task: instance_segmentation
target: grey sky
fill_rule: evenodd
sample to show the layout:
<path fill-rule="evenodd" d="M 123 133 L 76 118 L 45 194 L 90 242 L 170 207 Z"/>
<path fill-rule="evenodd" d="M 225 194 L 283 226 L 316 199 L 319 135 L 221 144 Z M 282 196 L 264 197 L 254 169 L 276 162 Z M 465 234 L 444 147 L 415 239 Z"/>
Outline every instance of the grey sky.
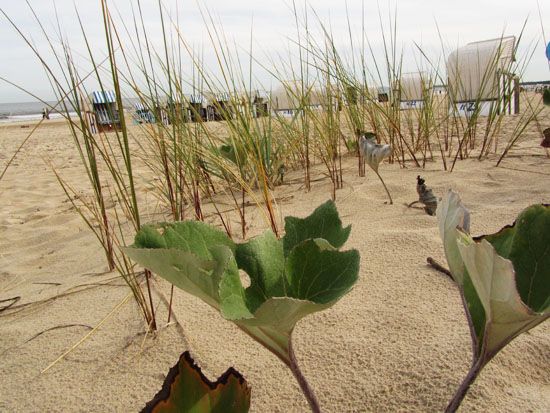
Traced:
<path fill-rule="evenodd" d="M 373 46 L 376 55 L 382 60 L 382 41 L 378 16 L 379 4 L 383 18 L 387 21 L 388 8 L 397 5 L 398 47 L 403 49 L 404 61 L 403 72 L 418 70 L 420 57 L 413 43 L 418 43 L 435 61 L 442 56 L 442 47 L 438 31 L 438 26 L 446 53 L 468 42 L 498 37 L 502 34 L 519 35 L 525 19 L 529 18 L 518 57 L 532 50 L 538 40 L 538 44 L 523 76 L 523 80 L 550 79 L 550 70 L 544 52 L 545 48 L 536 0 L 463 0 L 459 1 L 439 0 L 401 0 L 389 2 L 364 0 L 366 36 Z M 288 55 L 288 50 L 294 50 L 290 40 L 296 33 L 293 15 L 286 1 L 231 0 L 202 0 L 222 25 L 227 38 L 244 49 L 249 49 L 251 22 L 254 15 L 254 56 L 262 62 L 269 60 L 266 56 Z M 50 99 L 53 95 L 44 72 L 29 46 L 25 44 L 4 16 L 0 15 L 0 75 L 45 99 Z M 100 12 L 100 0 L 56 0 L 55 4 L 60 17 L 63 34 L 68 37 L 75 52 L 86 53 L 74 9 L 75 2 L 82 18 L 88 37 L 97 56 L 104 56 L 103 28 Z M 214 56 L 208 53 L 208 39 L 195 0 L 163 0 L 175 17 L 175 5 L 179 6 L 180 26 L 187 41 L 195 47 L 205 46 L 205 64 L 215 66 Z M 345 2 L 338 0 L 310 0 L 309 4 L 326 23 L 330 22 L 336 42 L 342 52 L 349 55 L 350 49 Z M 33 42 L 49 63 L 53 63 L 47 44 L 24 0 L 0 0 L 0 7 Z M 146 26 L 154 44 L 161 51 L 161 31 L 157 0 L 141 0 Z M 48 32 L 54 34 L 56 30 L 54 2 L 49 0 L 29 0 Z M 348 0 L 347 5 L 354 37 L 360 38 L 362 7 L 362 0 Z M 35 100 L 15 88 L 0 81 L 0 102 Z M 126 24 L 133 25 L 129 4 L 137 5 L 137 0 L 110 0 L 110 6 L 118 8 Z M 550 22 L 550 6 L 543 2 L 541 9 L 543 21 Z M 263 83 L 272 81 L 259 69 L 256 74 Z M 550 26 L 546 25 L 546 36 L 550 38 Z M 296 4 L 303 4 L 303 0 L 296 0 Z M 384 31 L 390 32 L 387 24 Z M 274 85 L 263 85 L 268 88 Z"/>

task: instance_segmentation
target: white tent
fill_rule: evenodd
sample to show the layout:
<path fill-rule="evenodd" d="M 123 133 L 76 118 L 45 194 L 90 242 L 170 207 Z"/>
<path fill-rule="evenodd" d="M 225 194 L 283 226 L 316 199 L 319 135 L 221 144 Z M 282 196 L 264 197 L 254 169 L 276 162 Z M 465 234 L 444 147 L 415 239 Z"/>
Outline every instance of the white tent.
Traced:
<path fill-rule="evenodd" d="M 309 85 L 302 85 L 301 80 L 293 80 L 291 81 L 285 81 L 272 91 L 271 96 L 271 104 L 273 109 L 277 111 L 287 111 L 291 112 L 300 108 L 300 101 L 302 98 L 302 93 L 305 95 L 310 106 L 320 106 L 322 102 L 319 90 Z"/>
<path fill-rule="evenodd" d="M 401 107 L 402 109 L 417 108 L 421 107 L 427 93 L 429 93 L 431 86 L 427 73 L 423 72 L 417 72 L 415 73 L 408 73 L 402 74 L 398 87 Z"/>
<path fill-rule="evenodd" d="M 473 103 L 494 102 L 501 106 L 505 104 L 504 99 L 510 95 L 510 85 L 514 76 L 511 72 L 512 64 L 515 60 L 514 51 L 515 53 L 516 40 L 514 36 L 500 38 L 470 43 L 452 52 L 447 59 L 448 86 L 452 100 L 458 104 L 467 104 L 471 107 Z M 483 109 L 480 114 L 485 114 Z M 490 107 L 487 103 L 485 107 Z"/>

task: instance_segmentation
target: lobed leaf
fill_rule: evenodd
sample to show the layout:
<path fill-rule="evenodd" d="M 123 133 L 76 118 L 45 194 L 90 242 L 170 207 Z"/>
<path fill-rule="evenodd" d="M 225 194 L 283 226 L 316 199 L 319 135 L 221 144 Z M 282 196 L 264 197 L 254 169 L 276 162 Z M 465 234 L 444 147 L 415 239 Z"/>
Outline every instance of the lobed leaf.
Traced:
<path fill-rule="evenodd" d="M 467 313 L 472 329 L 476 360 L 481 360 L 484 365 L 501 349 L 514 338 L 550 317 L 550 207 L 535 205 L 528 208 L 521 213 L 513 226 L 504 228 L 496 234 L 484 236 L 474 239 L 468 233 L 469 215 L 456 193 L 450 191 L 438 209 L 438 216 L 440 231 L 450 269 L 463 294 Z"/>
<path fill-rule="evenodd" d="M 536 313 L 523 302 L 516 287 L 516 281 L 517 275 L 514 271 L 514 265 L 511 261 L 500 256 L 492 245 L 483 239 L 480 243 L 474 242 L 467 245 L 460 241 L 459 246 L 469 276 L 484 310 L 485 321 L 484 341 L 482 342 L 481 355 L 488 361 L 509 342 L 521 333 L 535 326 L 550 316 L 550 312 L 546 314 L 542 313 Z"/>
<path fill-rule="evenodd" d="M 142 413 L 171 413 L 175 412 L 212 413 L 244 413 L 249 412 L 251 391 L 246 381 L 240 373 L 231 367 L 215 382 L 211 382 L 205 377 L 200 368 L 196 365 L 189 352 L 185 352 L 180 357 L 179 361 L 169 372 L 161 389 L 142 411 Z"/>
<path fill-rule="evenodd" d="M 328 308 L 349 291 L 357 280 L 359 268 L 359 254 L 355 250 L 343 252 L 338 250 L 348 239 L 351 227 L 343 228 L 334 203 L 330 201 L 317 208 L 308 218 L 301 219 L 286 217 L 286 235 L 281 241 L 270 231 L 241 244 L 234 244 L 225 234 L 202 223 L 192 222 L 165 224 L 155 228 L 145 227 L 137 234 L 135 244 L 125 250 L 129 257 L 184 290 L 198 297 L 219 310 L 224 317 L 235 322 L 249 334 L 276 354 L 285 362 L 290 363 L 288 349 L 289 339 L 295 324 L 308 314 Z M 250 279 L 250 284 L 246 289 L 241 281 L 240 271 L 244 271 Z"/>
<path fill-rule="evenodd" d="M 200 298 L 215 308 L 219 308 L 219 284 L 233 257 L 233 251 L 236 247 L 226 234 L 201 222 L 195 221 L 185 221 L 155 226 L 144 226 L 136 235 L 134 245 L 123 250 L 132 259 L 144 267 L 161 276 L 179 288 Z"/>
<path fill-rule="evenodd" d="M 464 266 L 457 243 L 459 236 L 459 229 L 467 233 L 469 232 L 470 220 L 470 215 L 468 210 L 464 207 L 458 194 L 450 190 L 438 206 L 436 212 L 440 236 L 442 240 L 447 261 L 452 275 L 454 279 L 458 284 L 462 285 L 464 276 Z"/>
<path fill-rule="evenodd" d="M 252 284 L 245 290 L 237 276 L 233 276 L 232 282 L 222 282 L 220 289 L 220 297 L 230 296 L 232 300 L 228 303 L 222 300 L 222 314 L 227 315 L 238 306 L 242 311 L 242 319 L 234 316 L 233 321 L 239 321 L 249 325 L 259 326 L 263 325 L 272 327 L 282 335 L 289 335 L 297 321 L 309 314 L 329 307 L 349 291 L 357 279 L 359 267 L 359 254 L 355 250 L 343 252 L 331 249 L 322 249 L 315 240 L 307 240 L 294 248 L 285 262 L 281 259 L 279 263 L 284 264 L 284 271 L 279 267 L 279 277 L 284 276 L 286 281 L 271 288 L 260 289 L 257 285 L 266 285 L 266 280 L 261 278 L 262 270 L 253 273 L 255 278 L 251 277 Z M 284 285 L 285 291 L 280 290 L 280 285 Z M 236 302 L 236 297 L 240 297 L 240 302 Z M 275 253 L 282 257 L 281 251 Z M 253 294 L 254 300 L 248 299 Z M 253 318 L 249 317 L 248 314 L 253 314 Z M 280 291 L 282 294 L 272 294 Z"/>
<path fill-rule="evenodd" d="M 550 304 L 550 207 L 543 205 L 534 205 L 523 211 L 512 226 L 506 227 L 497 233 L 480 237 L 479 239 L 484 239 L 491 243 L 499 255 L 513 261 L 516 274 L 517 289 L 524 303 L 533 310 L 541 312 L 547 310 Z"/>
<path fill-rule="evenodd" d="M 315 209 L 311 215 L 303 219 L 292 217 L 285 217 L 285 235 L 283 238 L 283 243 L 285 256 L 297 245 L 303 241 L 317 238 L 324 239 L 330 243 L 333 247 L 338 248 L 342 247 L 348 239 L 351 229 L 351 225 L 343 229 L 334 201 L 329 200 Z"/>

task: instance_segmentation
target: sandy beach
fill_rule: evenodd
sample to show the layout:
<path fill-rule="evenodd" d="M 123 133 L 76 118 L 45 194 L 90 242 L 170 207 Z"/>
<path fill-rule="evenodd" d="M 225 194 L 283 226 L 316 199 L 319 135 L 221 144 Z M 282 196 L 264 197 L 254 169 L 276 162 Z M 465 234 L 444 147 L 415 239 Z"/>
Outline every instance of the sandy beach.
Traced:
<path fill-rule="evenodd" d="M 157 276 L 153 282 L 159 332 L 150 335 L 127 286 L 116 272 L 108 272 L 102 248 L 65 196 L 49 165 L 50 160 L 69 183 L 87 182 L 66 123 L 57 120 L 45 123 L 34 133 L 0 183 L 0 300 L 21 297 L 12 307 L 0 313 L 0 412 L 76 411 L 138 411 L 158 392 L 166 374 L 182 352 L 189 349 L 208 377 L 214 379 L 232 365 L 245 376 L 252 389 L 251 412 L 307 412 L 308 406 L 289 370 L 278 359 L 198 299 L 179 291 L 174 294 L 173 321 L 166 326 L 169 285 Z M 353 290 L 331 309 L 308 317 L 298 323 L 294 335 L 298 361 L 317 394 L 323 412 L 427 412 L 442 411 L 467 372 L 471 361 L 470 336 L 458 289 L 452 281 L 426 264 L 427 256 L 446 264 L 435 218 L 405 205 L 417 199 L 416 176 L 420 174 L 439 198 L 451 188 L 459 193 L 472 215 L 472 235 L 494 232 L 513 221 L 520 211 L 533 203 L 550 203 L 550 159 L 539 145 L 541 137 L 532 123 L 516 147 L 497 169 L 495 155 L 481 162 L 474 158 L 459 161 L 452 173 L 444 172 L 440 161 L 428 162 L 425 169 L 384 163 L 380 169 L 395 202 L 388 206 L 383 188 L 370 168 L 364 178 L 357 176 L 357 159 L 349 154 L 343 158 L 344 188 L 337 192 L 337 205 L 344 224 L 352 224 L 351 236 L 345 248 L 356 248 L 361 254 L 360 278 Z M 516 339 L 490 362 L 474 385 L 461 406 L 462 412 L 550 412 L 550 323 L 544 323 Z M 314 181 L 310 193 L 303 189 L 300 171 L 290 172 L 285 183 L 274 190 L 280 216 L 305 216 L 330 197 L 330 182 L 319 163 L 313 167 Z M 33 127 L 32 123 L 0 125 L 0 165 L 1 169 Z M 144 165 L 137 165 L 137 186 L 147 206 L 147 220 L 158 221 L 159 202 L 150 194 L 151 176 Z M 249 218 L 249 236 L 260 233 L 268 227 L 252 207 Z M 77 348 L 42 374 L 44 369 L 93 330 Z M 139 140 L 140 126 L 130 126 L 130 133 Z M 505 119 L 504 130 L 515 121 L 512 115 Z M 82 196 L 88 196 L 86 185 L 81 185 Z M 541 118 L 548 124 L 549 108 Z"/>

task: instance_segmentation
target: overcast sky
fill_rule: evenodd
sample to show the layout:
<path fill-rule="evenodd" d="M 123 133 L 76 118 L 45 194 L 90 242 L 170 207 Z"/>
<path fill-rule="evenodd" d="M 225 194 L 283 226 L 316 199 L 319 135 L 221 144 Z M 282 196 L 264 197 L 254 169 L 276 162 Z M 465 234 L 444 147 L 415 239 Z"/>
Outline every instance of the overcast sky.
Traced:
<path fill-rule="evenodd" d="M 549 80 L 550 76 L 537 0 L 394 0 L 390 2 L 364 0 L 364 16 L 366 37 L 371 44 L 377 58 L 383 60 L 379 10 L 384 20 L 384 30 L 389 37 L 388 10 L 397 8 L 397 24 L 398 48 L 403 51 L 403 72 L 417 71 L 422 64 L 414 41 L 435 61 L 455 48 L 470 42 L 498 37 L 502 34 L 518 36 L 526 19 L 527 23 L 518 55 L 519 59 L 532 50 L 533 55 L 524 71 L 522 80 Z M 264 65 L 272 58 L 278 64 L 283 60 L 274 56 L 289 56 L 289 51 L 295 51 L 292 40 L 296 38 L 296 28 L 292 11 L 288 4 L 293 1 L 225 0 L 199 0 L 201 4 L 205 4 L 215 17 L 217 27 L 222 26 L 227 39 L 243 49 L 249 50 L 251 26 L 253 20 L 253 55 Z M 29 0 L 47 32 L 56 37 L 56 8 L 59 16 L 62 34 L 68 37 L 75 56 L 86 53 L 75 11 L 75 4 L 81 17 L 95 56 L 99 59 L 105 56 L 105 51 L 100 6 L 100 0 Z M 51 99 L 53 94 L 40 63 L 6 18 L 0 14 L 0 76 L 45 99 Z M 346 57 L 351 55 L 347 19 L 348 15 L 355 40 L 361 39 L 363 0 L 347 0 L 347 10 L 345 0 L 310 0 L 309 5 L 332 30 L 337 47 Z M 208 52 L 209 41 L 195 0 L 163 0 L 168 13 L 175 17 L 178 5 L 180 29 L 187 42 L 197 49 L 204 48 L 204 61 L 209 66 L 216 66 L 214 54 Z M 54 67 L 53 57 L 34 17 L 23 0 L 0 0 L 0 7 L 33 42 L 47 61 Z M 158 51 L 162 53 L 161 28 L 157 0 L 141 0 L 145 23 L 151 41 Z M 120 19 L 132 27 L 131 4 L 136 5 L 138 0 L 109 0 L 119 31 L 124 32 Z M 0 103 L 29 101 L 33 98 L 0 80 Z M 550 35 L 550 4 L 545 0 L 540 4 L 547 40 Z M 256 67 L 254 74 L 266 89 L 274 86 L 268 73 Z M 313 13 L 310 13 L 310 24 L 315 27 Z M 295 0 L 303 8 L 303 0 Z M 85 69 L 85 62 L 82 58 L 81 65 Z"/>

